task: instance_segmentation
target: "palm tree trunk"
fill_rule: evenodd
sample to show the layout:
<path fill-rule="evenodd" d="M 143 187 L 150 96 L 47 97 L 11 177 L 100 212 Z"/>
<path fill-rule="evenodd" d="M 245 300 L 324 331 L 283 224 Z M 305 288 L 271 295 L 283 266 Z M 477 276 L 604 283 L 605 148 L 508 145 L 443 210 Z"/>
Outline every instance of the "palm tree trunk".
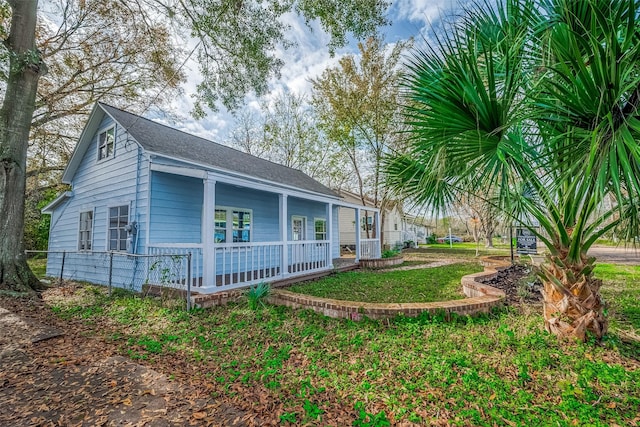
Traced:
<path fill-rule="evenodd" d="M 9 75 L 6 85 L 6 89 L 0 113 L 0 288 L 21 292 L 28 292 L 38 289 L 41 285 L 26 263 L 23 240 L 26 176 L 26 159 L 30 126 L 34 110 L 38 79 L 46 70 L 35 47 L 35 30 L 37 15 L 37 0 L 13 0 L 9 2 L 12 9 L 12 21 L 9 36 L 5 42 L 10 53 Z"/>
<path fill-rule="evenodd" d="M 549 332 L 563 338 L 574 338 L 584 342 L 587 338 L 587 332 L 600 340 L 608 330 L 608 321 L 604 315 L 604 302 L 600 293 L 602 281 L 593 276 L 595 258 L 587 259 L 585 255 L 581 262 L 575 263 L 569 262 L 565 256 L 548 255 L 546 259 L 546 263 L 542 265 L 538 273 L 543 282 L 543 310 L 545 329 Z"/>

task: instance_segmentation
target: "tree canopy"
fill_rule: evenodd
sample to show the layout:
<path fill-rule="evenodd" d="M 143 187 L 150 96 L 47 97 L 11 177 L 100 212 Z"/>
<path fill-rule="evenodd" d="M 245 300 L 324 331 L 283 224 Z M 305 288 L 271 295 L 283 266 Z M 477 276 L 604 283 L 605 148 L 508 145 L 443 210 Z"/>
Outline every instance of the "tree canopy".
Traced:
<path fill-rule="evenodd" d="M 546 328 L 555 333 L 585 339 L 587 330 L 600 338 L 607 330 L 598 280 L 592 274 L 594 260 L 587 256 L 588 249 L 608 230 L 615 228 L 628 237 L 639 235 L 638 212 L 640 197 L 640 118 L 637 110 L 640 103 L 640 2 L 633 0 L 600 1 L 544 0 L 503 0 L 492 6 L 486 2 L 471 6 L 433 46 L 414 51 L 404 83 L 407 97 L 406 118 L 412 133 L 410 154 L 397 156 L 388 163 L 389 180 L 398 192 L 441 210 L 465 194 L 499 196 L 498 207 L 537 235 L 547 248 L 548 256 L 540 271 L 544 284 Z M 603 200 L 612 195 L 614 203 L 603 209 Z M 528 219 L 535 219 L 540 226 L 539 230 Z"/>
<path fill-rule="evenodd" d="M 202 80 L 198 87 L 195 114 L 204 114 L 204 106 L 214 109 L 220 104 L 231 108 L 236 107 L 247 92 L 265 93 L 269 79 L 277 76 L 284 61 L 279 57 L 277 48 L 292 46 L 287 34 L 286 15 L 293 14 L 304 16 L 308 23 L 315 21 L 332 36 L 328 46 L 331 51 L 345 43 L 349 34 L 361 38 L 374 34 L 378 26 L 386 23 L 384 16 L 388 3 L 375 0 L 319 1 L 296 0 L 238 1 L 216 0 L 128 0 L 116 3 L 84 0 L 66 2 L 69 7 L 64 9 L 82 11 L 100 4 L 106 5 L 101 10 L 106 14 L 121 7 L 126 8 L 140 30 L 134 34 L 143 38 L 118 41 L 124 26 L 123 21 L 102 28 L 106 37 L 112 37 L 113 46 L 103 45 L 104 62 L 112 61 L 113 69 L 118 69 L 119 60 L 142 45 L 149 46 L 153 41 L 145 38 L 153 34 L 180 48 L 190 36 L 196 41 L 195 48 Z M 0 4 L 2 23 L 0 30 L 5 42 L 0 49 L 0 70 L 4 71 L 5 90 L 0 111 L 0 198 L 0 283 L 4 287 L 23 291 L 37 286 L 37 281 L 25 263 L 23 239 L 27 152 L 31 127 L 34 115 L 39 82 L 48 70 L 46 51 L 38 48 L 37 36 L 42 24 L 39 20 L 37 0 L 2 0 Z M 80 91 L 92 91 L 104 83 L 100 74 L 83 73 L 92 50 L 68 51 L 59 65 L 61 70 L 80 75 L 70 83 L 80 85 Z M 177 63 L 167 58 L 159 43 L 154 49 L 138 52 L 152 68 L 128 69 L 143 79 L 152 79 L 163 73 L 171 74 Z M 117 82 L 116 76 L 106 74 L 106 83 Z M 73 25 L 62 18 L 61 30 Z M 85 18 L 91 20 L 96 14 L 88 13 Z M 89 81 L 86 86 L 81 85 L 86 77 Z"/>
<path fill-rule="evenodd" d="M 259 114 L 254 114 L 247 109 L 238 114 L 235 127 L 231 133 L 230 144 L 247 153 L 300 170 L 331 188 L 338 189 L 348 184 L 351 178 L 347 160 L 339 145 L 327 138 L 320 128 L 316 111 L 309 103 L 305 96 L 291 93 L 282 93 L 271 100 L 262 102 Z"/>
<path fill-rule="evenodd" d="M 337 66 L 324 71 L 321 76 L 313 80 L 313 103 L 319 117 L 320 125 L 328 139 L 338 144 L 348 158 L 357 181 L 357 192 L 364 205 L 367 198 L 371 197 L 376 207 L 392 206 L 393 202 L 388 196 L 382 177 L 382 157 L 392 150 L 401 151 L 404 141 L 404 134 L 398 130 L 401 123 L 400 108 L 400 75 L 401 54 L 413 41 L 397 43 L 393 46 L 385 45 L 381 38 L 370 38 L 364 43 L 359 43 L 360 59 L 352 55 L 343 57 Z"/>

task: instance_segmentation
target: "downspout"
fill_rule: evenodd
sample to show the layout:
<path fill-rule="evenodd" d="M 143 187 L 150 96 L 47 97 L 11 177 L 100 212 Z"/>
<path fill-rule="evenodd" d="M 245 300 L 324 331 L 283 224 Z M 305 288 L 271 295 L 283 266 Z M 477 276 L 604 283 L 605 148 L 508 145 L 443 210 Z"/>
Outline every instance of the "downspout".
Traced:
<path fill-rule="evenodd" d="M 134 204 L 135 208 L 135 218 L 136 226 L 140 223 L 139 205 L 138 207 L 139 200 L 139 195 L 140 175 L 141 157 L 142 155 L 140 146 L 136 143 L 137 149 L 136 177 L 135 192 L 135 200 Z M 137 254 L 139 234 L 137 229 L 136 231 L 133 250 L 133 254 Z"/>
<path fill-rule="evenodd" d="M 140 170 L 141 154 L 140 147 L 136 142 L 136 180 L 135 185 L 134 210 L 134 217 L 135 227 L 132 232 L 135 232 L 135 236 L 133 242 L 132 254 L 137 254 L 137 250 L 139 234 L 137 229 L 139 222 L 139 208 L 138 204 L 139 200 L 138 194 L 139 188 L 140 174 Z M 132 281 L 134 283 L 137 276 L 139 265 L 139 258 L 134 256 L 134 265 Z M 127 135 L 127 143 L 129 140 L 129 135 Z"/>
<path fill-rule="evenodd" d="M 147 212 L 145 224 L 145 238 L 146 246 L 145 253 L 150 255 L 150 233 L 151 223 L 150 219 L 151 215 L 152 186 L 152 170 L 151 172 L 152 158 L 153 156 L 149 155 L 147 163 L 147 179 L 148 183 L 146 193 L 146 207 Z"/>

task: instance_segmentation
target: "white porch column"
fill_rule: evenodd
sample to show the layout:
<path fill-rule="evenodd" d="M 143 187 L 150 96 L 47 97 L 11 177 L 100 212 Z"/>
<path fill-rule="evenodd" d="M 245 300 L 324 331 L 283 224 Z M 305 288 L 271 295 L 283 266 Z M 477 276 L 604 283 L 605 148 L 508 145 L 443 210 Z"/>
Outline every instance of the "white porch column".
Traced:
<path fill-rule="evenodd" d="M 381 236 L 381 228 L 380 217 L 381 219 L 380 211 L 378 211 L 374 213 L 374 218 L 376 226 L 376 236 L 378 240 L 378 244 L 376 248 L 376 253 L 372 255 L 375 258 L 380 258 L 381 254 L 381 247 L 382 243 Z"/>
<path fill-rule="evenodd" d="M 288 215 L 288 196 L 285 194 L 279 194 L 280 227 L 280 239 L 282 242 L 282 250 L 281 265 L 280 272 L 283 277 L 288 275 L 288 223 L 287 219 Z"/>
<path fill-rule="evenodd" d="M 216 278 L 215 251 L 214 227 L 215 215 L 215 191 L 216 181 L 208 174 L 204 181 L 204 189 L 202 223 L 202 231 L 203 235 L 202 239 L 203 247 L 203 287 L 214 287 Z"/>
<path fill-rule="evenodd" d="M 361 223 L 360 214 L 361 210 L 357 207 L 355 210 L 355 241 L 356 257 L 355 262 L 359 262 L 361 254 L 361 247 L 360 243 L 361 233 Z"/>
<path fill-rule="evenodd" d="M 328 254 L 328 267 L 333 269 L 333 247 L 334 243 L 332 230 L 333 230 L 333 203 L 328 203 L 326 208 L 327 214 L 326 228 L 327 236 L 327 240 L 329 241 Z"/>

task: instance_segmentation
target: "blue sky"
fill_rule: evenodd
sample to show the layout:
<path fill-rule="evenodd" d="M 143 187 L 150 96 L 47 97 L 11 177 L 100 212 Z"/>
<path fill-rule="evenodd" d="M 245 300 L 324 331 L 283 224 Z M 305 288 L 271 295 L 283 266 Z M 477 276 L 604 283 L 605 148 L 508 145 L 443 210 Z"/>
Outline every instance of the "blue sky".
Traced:
<path fill-rule="evenodd" d="M 327 67 L 334 66 L 343 55 L 357 54 L 357 43 L 354 39 L 349 45 L 339 50 L 334 57 L 330 56 L 326 47 L 328 40 L 327 35 L 314 25 L 310 30 L 301 18 L 292 14 L 285 19 L 291 28 L 289 36 L 298 43 L 296 47 L 280 52 L 285 63 L 280 79 L 271 81 L 271 93 L 267 97 L 288 91 L 300 94 L 309 94 L 311 86 L 308 80 L 319 76 Z M 381 29 L 387 43 L 392 43 L 412 37 L 416 38 L 417 44 L 424 43 L 421 34 L 442 16 L 448 15 L 455 6 L 459 4 L 459 0 L 395 0 L 388 12 L 388 18 L 392 21 L 392 25 Z M 174 102 L 173 108 L 182 118 L 178 124 L 161 118 L 157 119 L 170 125 L 217 142 L 225 142 L 228 132 L 234 127 L 233 118 L 227 111 L 209 112 L 206 118 L 196 121 L 186 114 L 192 108 L 192 95 L 198 82 L 197 65 L 191 61 L 186 64 L 188 80 L 184 87 L 184 96 Z M 246 100 L 249 108 L 258 108 L 258 100 L 250 95 Z"/>

